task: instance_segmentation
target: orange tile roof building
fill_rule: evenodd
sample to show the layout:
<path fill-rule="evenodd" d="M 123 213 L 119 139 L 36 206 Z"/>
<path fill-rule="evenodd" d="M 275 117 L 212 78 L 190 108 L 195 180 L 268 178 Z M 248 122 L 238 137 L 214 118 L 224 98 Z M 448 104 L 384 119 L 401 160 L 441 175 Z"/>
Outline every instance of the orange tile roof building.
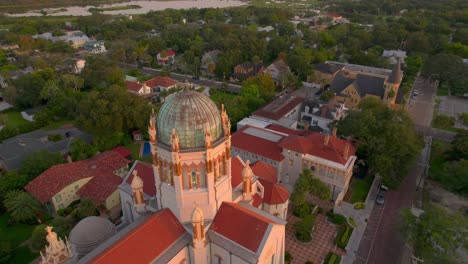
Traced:
<path fill-rule="evenodd" d="M 120 200 L 118 187 L 122 182 L 122 178 L 127 172 L 130 161 L 121 156 L 118 152 L 112 151 L 106 151 L 86 160 L 79 161 L 68 163 L 55 165 L 48 169 L 25 186 L 25 190 L 27 191 L 42 203 L 55 210 L 64 209 L 72 202 L 81 198 L 89 198 L 93 200 L 97 206 L 102 205 L 110 210 L 115 209 L 116 213 L 120 212 Z"/>
<path fill-rule="evenodd" d="M 237 157 L 231 158 L 231 145 L 230 122 L 224 107 L 219 111 L 215 104 L 203 94 L 188 89 L 169 96 L 161 108 L 157 117 L 152 113 L 148 128 L 151 148 L 152 164 L 136 161 L 132 166 L 119 187 L 123 214 L 121 230 L 104 242 L 86 237 L 87 241 L 100 241 L 84 248 L 92 251 L 77 259 L 77 263 L 168 263 L 172 264 L 189 263 L 264 263 L 283 264 L 284 260 L 286 215 L 289 198 L 288 190 L 276 183 L 277 172 L 275 167 L 259 161 L 251 166 L 249 162 Z"/>

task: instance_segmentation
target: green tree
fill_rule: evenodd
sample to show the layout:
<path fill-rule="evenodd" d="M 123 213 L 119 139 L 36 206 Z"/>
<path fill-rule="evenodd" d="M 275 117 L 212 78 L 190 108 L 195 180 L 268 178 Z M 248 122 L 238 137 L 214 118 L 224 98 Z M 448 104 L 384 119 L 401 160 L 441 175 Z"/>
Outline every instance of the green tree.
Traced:
<path fill-rule="evenodd" d="M 412 215 L 409 209 L 403 210 L 403 229 L 407 235 L 407 239 L 412 242 L 415 250 L 415 255 L 424 259 L 424 263 L 456 263 L 460 259 L 457 250 L 460 247 L 466 246 L 468 234 L 467 231 L 467 223 L 463 217 L 457 213 L 450 213 L 435 206 L 431 206 L 418 218 Z"/>
<path fill-rule="evenodd" d="M 32 196 L 27 192 L 16 190 L 14 190 L 7 193 L 3 202 L 5 207 L 9 213 L 12 218 L 16 221 L 23 222 L 34 219 L 38 219 L 39 215 L 44 211 L 40 203 Z"/>
<path fill-rule="evenodd" d="M 57 235 L 63 239 L 65 239 L 66 236 L 68 236 L 74 225 L 74 224 L 71 218 L 58 216 L 53 219 L 50 225 L 55 229 L 53 229 L 57 234 Z"/>
<path fill-rule="evenodd" d="M 464 84 L 468 83 L 468 66 L 464 64 L 461 57 L 455 55 L 449 54 L 439 53 L 427 59 L 424 64 L 422 70 L 422 74 L 426 77 L 428 77 L 439 80 L 439 86 L 446 82 L 451 88 L 455 88 L 454 91 L 455 94 L 461 95 L 468 90 L 468 88 Z"/>
<path fill-rule="evenodd" d="M 6 194 L 8 192 L 12 190 L 19 190 L 23 188 L 29 181 L 29 179 L 27 175 L 18 173 L 18 171 L 9 171 L 3 174 L 0 178 L 0 193 Z"/>
<path fill-rule="evenodd" d="M 75 161 L 87 159 L 95 155 L 98 150 L 96 146 L 88 143 L 83 140 L 83 139 L 79 138 L 75 140 L 74 140 L 72 144 L 70 146 L 70 153 L 73 161 Z"/>
<path fill-rule="evenodd" d="M 390 110 L 379 98 L 367 98 L 361 101 L 358 110 L 353 110 L 349 111 L 346 117 L 338 122 L 338 131 L 344 135 L 352 138 L 359 143 L 358 151 L 357 155 L 368 160 L 369 166 L 374 172 L 379 173 L 387 184 L 393 187 L 397 186 L 406 174 L 410 166 L 413 165 L 423 145 L 422 138 L 414 131 L 413 124 L 407 113 L 402 110 Z"/>
<path fill-rule="evenodd" d="M 61 78 L 64 85 L 64 87 L 68 87 L 73 89 L 75 92 L 79 92 L 82 87 L 83 89 L 84 83 L 84 79 L 79 77 L 75 75 L 69 74 L 64 74 Z"/>
<path fill-rule="evenodd" d="M 40 98 L 44 100 L 48 100 L 58 95 L 60 91 L 60 89 L 56 80 L 52 79 L 53 80 L 48 80 L 44 85 L 40 92 Z"/>
<path fill-rule="evenodd" d="M 8 263 L 8 262 L 12 256 L 12 252 L 13 250 L 11 244 L 11 242 L 7 240 L 0 240 L 0 263 Z"/>
<path fill-rule="evenodd" d="M 79 220 L 83 219 L 89 216 L 94 216 L 98 215 L 98 211 L 94 202 L 94 201 L 88 198 L 82 198 L 76 209 L 76 215 Z"/>
<path fill-rule="evenodd" d="M 31 180 L 38 176 L 43 172 L 52 166 L 58 164 L 64 163 L 64 160 L 60 153 L 52 153 L 46 150 L 42 150 L 33 153 L 26 158 L 21 164 L 21 168 L 20 173 L 27 175 L 29 180 Z"/>
<path fill-rule="evenodd" d="M 47 244 L 47 242 L 46 238 L 48 233 L 47 233 L 46 229 L 47 225 L 43 224 L 36 226 L 31 235 L 30 242 L 31 247 L 37 251 L 42 251 Z"/>

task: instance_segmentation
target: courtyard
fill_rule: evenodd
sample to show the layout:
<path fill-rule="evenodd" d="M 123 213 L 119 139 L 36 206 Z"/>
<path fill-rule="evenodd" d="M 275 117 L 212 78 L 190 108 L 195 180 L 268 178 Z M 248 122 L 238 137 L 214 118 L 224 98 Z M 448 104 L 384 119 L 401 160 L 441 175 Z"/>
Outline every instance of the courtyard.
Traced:
<path fill-rule="evenodd" d="M 302 219 L 293 215 L 292 210 L 292 205 L 288 210 L 286 233 L 286 249 L 291 255 L 293 259 L 291 263 L 298 263 L 302 264 L 311 261 L 314 263 L 322 263 L 325 259 L 328 253 L 332 252 L 341 256 L 345 255 L 345 251 L 334 244 L 335 237 L 339 228 L 335 225 L 327 221 L 325 214 L 318 214 L 316 220 L 312 236 L 312 241 L 308 243 L 301 243 L 296 239 L 295 234 L 294 224 Z"/>

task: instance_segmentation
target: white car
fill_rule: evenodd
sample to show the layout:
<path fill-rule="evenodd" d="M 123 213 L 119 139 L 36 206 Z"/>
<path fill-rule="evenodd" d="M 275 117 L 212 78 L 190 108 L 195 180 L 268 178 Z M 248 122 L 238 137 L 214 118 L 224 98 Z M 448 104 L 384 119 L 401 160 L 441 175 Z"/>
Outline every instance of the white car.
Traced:
<path fill-rule="evenodd" d="M 418 94 L 418 90 L 415 89 L 413 92 L 413 95 L 417 96 Z"/>

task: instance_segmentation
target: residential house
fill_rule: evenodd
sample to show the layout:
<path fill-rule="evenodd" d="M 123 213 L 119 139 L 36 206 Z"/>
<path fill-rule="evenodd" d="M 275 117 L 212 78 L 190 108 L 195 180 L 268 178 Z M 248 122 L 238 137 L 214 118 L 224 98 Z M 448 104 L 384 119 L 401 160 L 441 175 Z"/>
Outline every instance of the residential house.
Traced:
<path fill-rule="evenodd" d="M 2 76 L 0 76 L 0 88 L 3 88 L 4 89 L 8 87 L 8 83 L 6 79 Z"/>
<path fill-rule="evenodd" d="M 330 91 L 336 94 L 336 100 L 340 103 L 344 103 L 347 108 L 356 108 L 361 100 L 366 97 L 375 97 L 380 99 L 391 108 L 402 103 L 403 91 L 399 89 L 403 76 L 401 69 L 400 63 L 395 64 L 393 70 L 365 66 L 331 61 L 328 61 L 324 64 L 334 64 L 341 68 L 335 75 L 329 86 Z"/>
<path fill-rule="evenodd" d="M 336 137 L 336 129 L 332 135 L 327 135 L 314 132 L 294 130 L 275 125 L 270 125 L 265 128 L 252 127 L 247 125 L 232 135 L 232 156 L 240 156 L 243 160 L 260 161 L 276 168 L 277 172 L 278 182 L 280 182 L 290 190 L 292 190 L 294 185 L 303 169 L 310 169 L 314 174 L 318 178 L 329 186 L 332 193 L 332 199 L 337 203 L 341 202 L 348 189 L 353 167 L 356 160 L 355 152 L 356 148 L 349 142 Z"/>
<path fill-rule="evenodd" d="M 52 166 L 25 186 L 25 190 L 35 197 L 38 201 L 55 211 L 65 208 L 73 202 L 82 198 L 89 198 L 93 200 L 97 206 L 102 206 L 108 210 L 113 218 L 118 217 L 121 211 L 120 198 L 118 187 L 122 182 L 123 178 L 128 170 L 128 165 L 130 161 L 124 158 L 116 152 L 112 151 L 106 151 L 86 160 L 66 163 Z"/>
<path fill-rule="evenodd" d="M 125 83 L 129 92 L 134 93 L 140 95 L 147 95 L 158 92 L 166 91 L 176 87 L 178 82 L 170 78 L 161 76 L 157 76 L 149 80 L 143 82 L 135 81 L 125 81 Z"/>
<path fill-rule="evenodd" d="M 161 52 L 157 54 L 157 61 L 158 65 L 166 66 L 169 65 L 173 64 L 175 60 L 175 55 L 176 55 L 175 51 L 169 49 Z"/>
<path fill-rule="evenodd" d="M 284 79 L 287 75 L 291 73 L 291 71 L 288 65 L 282 59 L 278 59 L 280 60 L 275 61 L 264 70 L 264 74 L 266 74 L 270 75 L 275 82 L 277 86 L 283 86 L 284 84 Z"/>
<path fill-rule="evenodd" d="M 68 73 L 76 74 L 80 74 L 84 68 L 87 60 L 75 58 L 71 58 L 65 60 L 55 68 L 57 72 Z"/>
<path fill-rule="evenodd" d="M 202 58 L 201 63 L 201 68 L 204 74 L 214 75 L 215 74 L 216 64 L 218 60 L 218 57 L 221 52 L 222 51 L 217 50 L 213 50 L 211 51 L 205 52 Z"/>
<path fill-rule="evenodd" d="M 338 103 L 336 100 L 336 96 L 328 102 L 321 102 L 317 100 L 313 100 L 305 101 L 301 107 L 300 120 L 298 124 L 298 129 L 306 129 L 319 132 L 330 133 L 330 127 L 333 122 L 340 120 L 344 118 L 348 109 L 345 107 L 344 103 Z"/>
<path fill-rule="evenodd" d="M 257 119 L 266 122 L 273 124 L 277 124 L 289 128 L 296 128 L 297 122 L 299 119 L 301 106 L 305 98 L 288 95 L 281 95 L 254 112 L 252 113 L 251 118 Z"/>
<path fill-rule="evenodd" d="M 262 62 L 255 64 L 249 61 L 240 64 L 234 67 L 234 70 L 233 77 L 238 80 L 243 80 L 248 79 L 248 78 L 257 76 L 259 74 L 263 73 L 265 69 L 265 64 Z"/>
<path fill-rule="evenodd" d="M 81 31 L 77 30 L 75 31 L 63 31 L 63 35 L 59 36 L 54 36 L 51 32 L 47 32 L 45 33 L 32 36 L 35 39 L 45 39 L 54 42 L 59 41 L 63 41 L 70 44 L 73 48 L 77 49 L 82 47 L 84 46 L 86 42 L 90 41 L 90 40 L 86 34 Z"/>
<path fill-rule="evenodd" d="M 258 27 L 257 30 L 259 32 L 267 32 L 267 33 L 275 30 L 276 29 L 272 26 L 266 26 L 264 27 Z"/>
<path fill-rule="evenodd" d="M 38 112 L 44 108 L 45 108 L 45 105 L 44 105 L 28 109 L 21 112 L 22 117 L 26 120 L 32 122 L 34 121 L 34 115 Z"/>
<path fill-rule="evenodd" d="M 85 43 L 84 47 L 87 52 L 90 53 L 94 54 L 106 52 L 105 42 L 101 40 L 95 40 L 93 41 L 89 41 Z"/>
<path fill-rule="evenodd" d="M 387 58 L 390 64 L 393 65 L 397 63 L 399 61 L 403 64 L 407 56 L 406 53 L 406 51 L 398 50 L 384 50 L 382 54 L 382 57 Z"/>

